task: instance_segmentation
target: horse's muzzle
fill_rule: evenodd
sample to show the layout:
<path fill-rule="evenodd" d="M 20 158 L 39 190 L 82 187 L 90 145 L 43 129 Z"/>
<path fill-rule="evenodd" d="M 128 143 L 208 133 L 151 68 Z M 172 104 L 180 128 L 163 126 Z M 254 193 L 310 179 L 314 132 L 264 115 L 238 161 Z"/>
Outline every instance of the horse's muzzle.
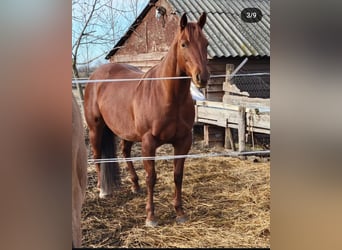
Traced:
<path fill-rule="evenodd" d="M 207 87 L 206 86 L 208 82 L 209 76 L 209 74 L 202 74 L 202 75 L 198 73 L 192 76 L 193 80 L 194 84 L 195 82 L 196 87 L 201 88 Z"/>

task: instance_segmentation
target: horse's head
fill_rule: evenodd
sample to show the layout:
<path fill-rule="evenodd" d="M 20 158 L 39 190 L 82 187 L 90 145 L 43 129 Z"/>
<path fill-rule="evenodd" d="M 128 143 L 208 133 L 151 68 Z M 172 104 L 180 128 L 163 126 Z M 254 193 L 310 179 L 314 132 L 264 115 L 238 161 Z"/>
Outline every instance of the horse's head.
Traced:
<path fill-rule="evenodd" d="M 207 51 L 208 41 L 205 36 L 202 30 L 205 24 L 206 20 L 206 13 L 203 13 L 200 17 L 197 23 L 193 22 L 189 23 L 188 22 L 186 14 L 183 14 L 180 21 L 180 26 L 177 38 L 177 58 L 179 67 L 182 72 L 185 72 L 186 75 L 191 76 L 193 81 L 197 87 L 202 88 L 206 86 L 210 75 L 207 66 Z"/>

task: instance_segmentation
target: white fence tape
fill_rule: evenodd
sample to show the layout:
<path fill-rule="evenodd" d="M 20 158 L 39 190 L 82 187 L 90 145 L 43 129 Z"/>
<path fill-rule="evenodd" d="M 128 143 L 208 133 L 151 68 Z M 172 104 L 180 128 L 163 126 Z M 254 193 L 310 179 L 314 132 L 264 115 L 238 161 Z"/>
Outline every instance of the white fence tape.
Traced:
<path fill-rule="evenodd" d="M 201 154 L 179 155 L 168 156 L 168 155 L 164 156 L 144 157 L 138 157 L 122 158 L 118 158 L 96 159 L 90 159 L 89 158 L 88 163 L 92 164 L 99 163 L 122 162 L 126 162 L 130 161 L 132 162 L 136 161 L 151 160 L 170 160 L 184 158 L 201 158 L 212 157 L 225 156 L 236 157 L 240 156 L 257 155 L 268 155 L 270 154 L 270 150 L 262 150 L 260 151 L 254 151 L 238 152 L 234 151 L 230 152 L 215 153 Z"/>

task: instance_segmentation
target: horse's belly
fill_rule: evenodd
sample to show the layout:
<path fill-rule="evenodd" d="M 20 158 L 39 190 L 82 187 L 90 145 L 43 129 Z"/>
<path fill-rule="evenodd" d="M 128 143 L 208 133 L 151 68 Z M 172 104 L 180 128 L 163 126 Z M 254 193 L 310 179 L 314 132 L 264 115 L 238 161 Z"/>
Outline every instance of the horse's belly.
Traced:
<path fill-rule="evenodd" d="M 131 114 L 131 110 L 128 108 L 124 106 L 118 106 L 120 105 L 115 106 L 113 105 L 111 109 L 104 109 L 102 110 L 103 118 L 108 127 L 119 137 L 128 141 L 141 141 L 141 137 L 137 132 L 135 128 L 135 124 L 133 118 Z"/>

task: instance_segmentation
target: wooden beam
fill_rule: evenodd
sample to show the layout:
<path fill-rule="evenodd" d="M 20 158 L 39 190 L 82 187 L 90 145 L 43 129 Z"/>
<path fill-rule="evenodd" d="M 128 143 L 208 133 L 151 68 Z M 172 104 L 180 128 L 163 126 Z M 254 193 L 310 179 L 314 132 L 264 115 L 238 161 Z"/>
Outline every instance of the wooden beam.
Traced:
<path fill-rule="evenodd" d="M 167 52 L 153 52 L 149 53 L 143 53 L 135 55 L 130 54 L 128 55 L 115 55 L 113 59 L 114 62 L 123 62 L 130 63 L 130 64 L 134 62 L 154 61 L 159 61 L 165 56 Z"/>
<path fill-rule="evenodd" d="M 239 152 L 242 152 L 246 150 L 245 142 L 246 126 L 246 108 L 242 106 L 239 106 L 238 119 L 239 119 L 238 124 L 238 132 L 239 148 Z"/>
<path fill-rule="evenodd" d="M 227 126 L 225 129 L 225 143 L 224 147 L 227 149 L 233 149 L 231 150 L 236 151 L 236 149 L 233 138 L 231 131 L 231 128 L 228 127 L 228 124 Z M 227 122 L 228 123 L 228 119 Z"/>

